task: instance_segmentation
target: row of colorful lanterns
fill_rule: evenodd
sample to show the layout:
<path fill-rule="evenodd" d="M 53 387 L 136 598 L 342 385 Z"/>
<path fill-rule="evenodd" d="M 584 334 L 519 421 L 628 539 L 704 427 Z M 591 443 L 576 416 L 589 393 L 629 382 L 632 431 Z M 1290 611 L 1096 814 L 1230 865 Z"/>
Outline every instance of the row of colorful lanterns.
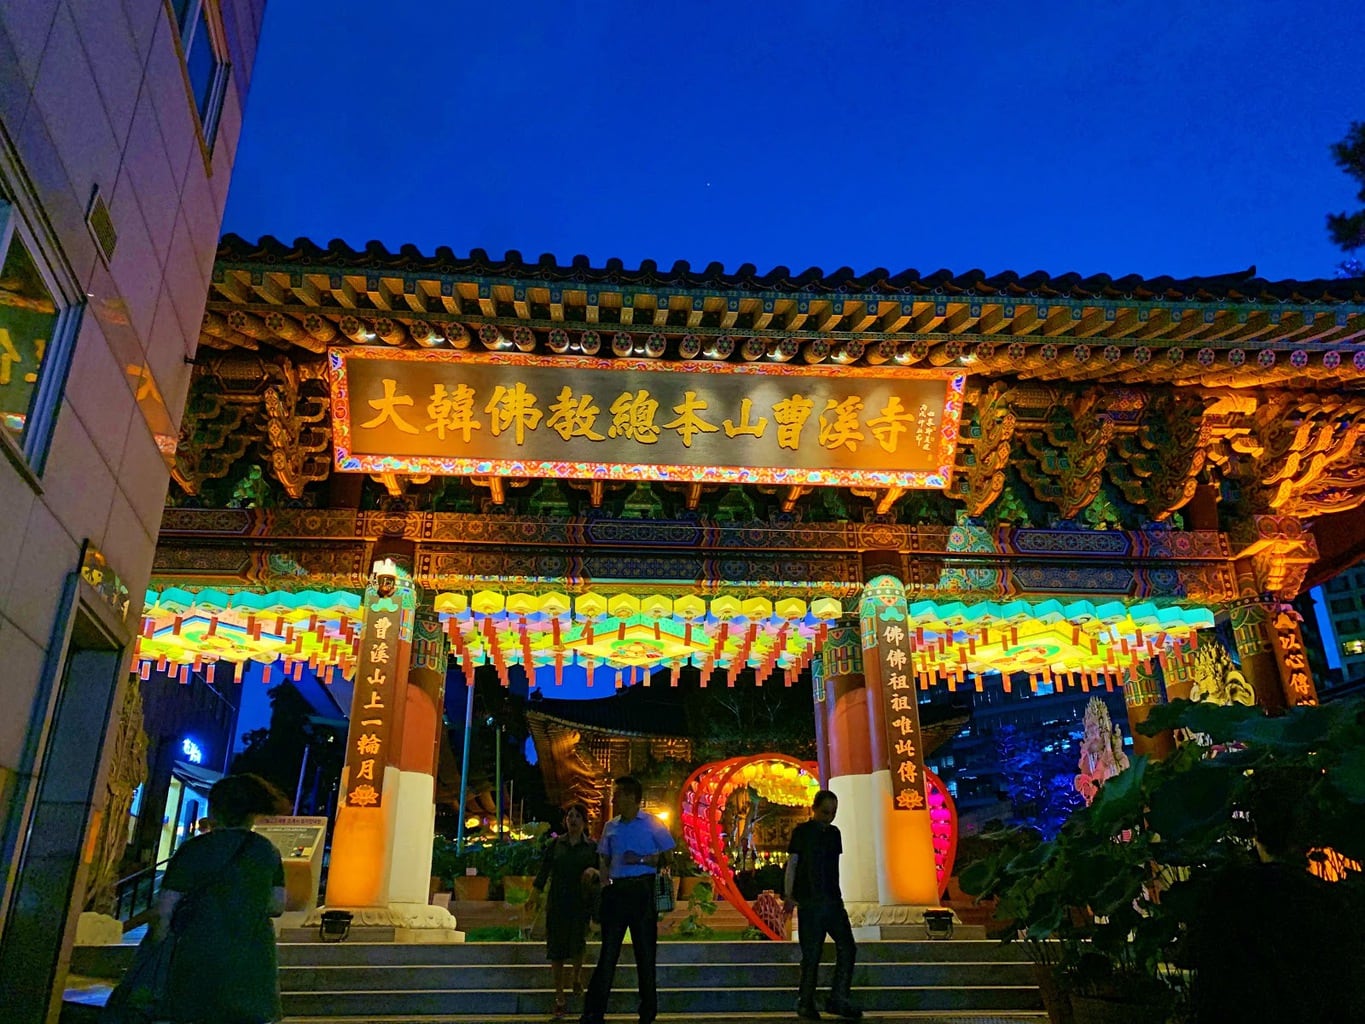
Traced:
<path fill-rule="evenodd" d="M 521 616 L 542 615 L 558 618 L 571 614 L 578 620 L 598 619 L 605 615 L 622 620 L 641 616 L 658 619 L 673 618 L 690 621 L 712 618 L 721 621 L 743 618 L 753 621 L 777 618 L 789 621 L 803 619 L 809 614 L 817 620 L 832 621 L 843 615 L 842 602 L 836 598 L 818 598 L 808 603 L 800 598 L 783 598 L 775 602 L 763 597 L 739 598 L 732 595 L 723 595 L 707 600 L 694 594 L 673 598 L 658 593 L 641 598 L 627 592 L 609 595 L 588 592 L 572 597 L 556 591 L 544 594 L 512 593 L 485 589 L 469 594 L 448 592 L 437 595 L 433 604 L 436 612 L 463 616 L 473 613 L 486 616 L 504 613 Z"/>

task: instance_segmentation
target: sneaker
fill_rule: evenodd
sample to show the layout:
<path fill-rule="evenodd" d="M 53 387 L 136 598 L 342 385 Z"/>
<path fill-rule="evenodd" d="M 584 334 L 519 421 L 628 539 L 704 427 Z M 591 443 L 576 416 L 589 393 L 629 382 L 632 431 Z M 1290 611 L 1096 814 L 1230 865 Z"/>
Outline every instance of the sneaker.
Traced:
<path fill-rule="evenodd" d="M 844 1001 L 830 1001 L 826 1006 L 826 1012 L 843 1020 L 860 1020 L 863 1016 L 863 1010 L 845 999 Z"/>
<path fill-rule="evenodd" d="M 797 1019 L 811 1021 L 820 1021 L 822 1018 L 820 1013 L 813 1004 L 798 1004 L 797 1011 Z"/>

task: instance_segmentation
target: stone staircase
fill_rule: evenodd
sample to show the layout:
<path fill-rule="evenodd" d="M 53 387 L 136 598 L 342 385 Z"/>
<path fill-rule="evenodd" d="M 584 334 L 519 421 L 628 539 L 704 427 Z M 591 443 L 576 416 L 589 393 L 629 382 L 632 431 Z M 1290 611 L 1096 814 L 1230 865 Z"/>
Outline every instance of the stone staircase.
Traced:
<path fill-rule="evenodd" d="M 288 1022 L 474 1019 L 516 1014 L 548 1019 L 554 1001 L 551 976 L 541 943 L 473 943 L 442 945 L 346 943 L 298 943 L 280 945 L 282 1000 Z M 1042 1007 L 1030 964 L 1017 949 L 988 940 L 956 939 L 949 941 L 882 940 L 859 943 L 853 998 L 873 1017 L 920 1015 L 1036 1017 Z M 800 952 L 794 943 L 662 941 L 659 947 L 658 984 L 661 1015 L 736 1019 L 793 1014 Z M 61 1021 L 72 1024 L 96 1019 L 92 1011 L 109 983 L 131 962 L 132 946 L 77 947 L 72 960 L 73 985 Z M 636 1010 L 636 972 L 628 946 L 618 970 L 609 1013 L 633 1018 Z M 822 983 L 832 969 L 833 948 L 827 943 Z M 597 946 L 588 949 L 588 966 L 595 961 Z"/>

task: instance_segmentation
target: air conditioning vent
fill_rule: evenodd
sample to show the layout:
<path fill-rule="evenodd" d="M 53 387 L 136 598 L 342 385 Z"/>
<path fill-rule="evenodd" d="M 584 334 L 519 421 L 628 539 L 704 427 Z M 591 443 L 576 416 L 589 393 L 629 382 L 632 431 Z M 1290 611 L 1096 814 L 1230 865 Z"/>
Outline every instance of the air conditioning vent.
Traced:
<path fill-rule="evenodd" d="M 108 208 L 98 187 L 95 187 L 87 213 L 87 224 L 106 264 L 111 260 L 117 243 L 117 234 Z"/>

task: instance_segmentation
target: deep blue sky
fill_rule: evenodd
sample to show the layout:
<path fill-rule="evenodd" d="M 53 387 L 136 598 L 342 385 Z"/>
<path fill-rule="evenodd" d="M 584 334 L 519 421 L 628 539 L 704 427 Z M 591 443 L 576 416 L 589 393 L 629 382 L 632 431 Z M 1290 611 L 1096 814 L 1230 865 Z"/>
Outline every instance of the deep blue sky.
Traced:
<path fill-rule="evenodd" d="M 1324 214 L 1353 207 L 1353 183 L 1333 165 L 1327 147 L 1365 114 L 1365 5 L 1361 0 L 995 3 L 837 2 L 503 3 L 270 0 L 224 229 L 246 235 L 419 246 L 570 257 L 707 264 L 902 270 L 1211 274 L 1255 266 L 1269 278 L 1330 276 L 1341 255 L 1326 241 Z"/>

